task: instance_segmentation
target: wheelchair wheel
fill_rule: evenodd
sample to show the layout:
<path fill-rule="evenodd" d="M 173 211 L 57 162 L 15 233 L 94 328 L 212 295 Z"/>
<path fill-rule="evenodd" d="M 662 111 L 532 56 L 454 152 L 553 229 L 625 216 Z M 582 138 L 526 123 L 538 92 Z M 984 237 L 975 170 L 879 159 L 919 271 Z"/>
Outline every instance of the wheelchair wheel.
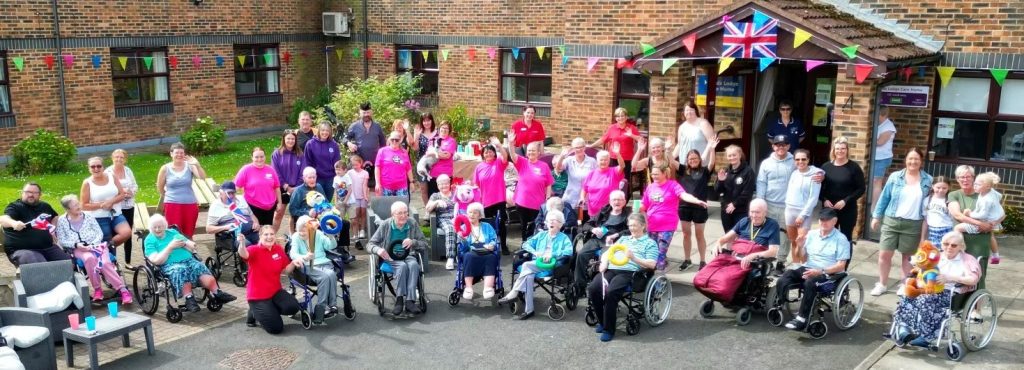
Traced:
<path fill-rule="evenodd" d="M 633 336 L 638 334 L 640 329 L 640 324 L 639 319 L 628 319 L 626 323 L 626 331 L 627 335 Z"/>
<path fill-rule="evenodd" d="M 461 299 L 461 294 L 459 291 L 455 290 L 450 293 L 448 297 L 448 302 L 449 306 L 453 307 L 457 306 Z"/>
<path fill-rule="evenodd" d="M 208 268 L 215 279 L 219 280 L 221 276 L 221 270 L 220 266 L 212 256 L 205 259 L 204 265 Z"/>
<path fill-rule="evenodd" d="M 522 313 L 525 309 L 525 302 L 521 296 L 509 302 L 509 308 L 510 312 L 514 315 L 518 315 Z"/>
<path fill-rule="evenodd" d="M 746 326 L 751 322 L 752 314 L 751 310 L 745 307 L 738 310 L 736 314 L 736 321 L 739 326 Z"/>
<path fill-rule="evenodd" d="M 946 349 L 946 355 L 948 359 L 958 362 L 962 360 L 965 355 L 965 351 L 963 347 L 960 342 L 954 339 L 951 339 Z"/>
<path fill-rule="evenodd" d="M 248 267 L 244 260 L 237 258 L 235 272 L 232 282 L 238 287 L 245 287 L 247 283 L 247 275 Z"/>
<path fill-rule="evenodd" d="M 864 294 L 862 284 L 855 278 L 847 275 L 839 284 L 833 295 L 832 302 L 833 321 L 839 330 L 844 331 L 849 329 L 857 324 L 862 314 L 864 305 Z"/>
<path fill-rule="evenodd" d="M 711 317 L 713 315 L 715 306 L 713 301 L 709 299 L 704 301 L 701 305 L 699 310 L 699 314 L 701 317 L 706 319 Z"/>
<path fill-rule="evenodd" d="M 371 301 L 376 302 L 376 281 L 379 277 L 378 275 L 377 256 L 371 254 L 369 259 L 369 273 L 367 281 L 368 281 L 368 291 L 369 297 Z"/>
<path fill-rule="evenodd" d="M 146 266 L 140 266 L 140 268 L 136 269 L 133 275 L 133 291 L 136 302 L 142 311 L 148 315 L 152 315 L 157 311 L 160 297 L 158 291 L 156 278 L 153 275 L 152 271 Z"/>
<path fill-rule="evenodd" d="M 565 299 L 565 305 L 568 310 L 573 311 L 578 307 L 578 303 L 579 297 L 578 288 L 574 282 L 570 282 L 569 286 L 566 290 Z"/>
<path fill-rule="evenodd" d="M 220 311 L 223 307 L 223 303 L 212 297 L 210 297 L 207 302 L 206 304 L 207 308 L 210 312 L 216 312 Z"/>
<path fill-rule="evenodd" d="M 173 307 L 168 306 L 166 314 L 167 321 L 171 323 L 176 323 L 182 320 L 183 315 L 181 310 Z"/>
<path fill-rule="evenodd" d="M 828 331 L 828 326 L 822 321 L 818 320 L 810 323 L 807 328 L 807 331 L 810 336 L 815 339 L 820 339 L 824 337 Z"/>
<path fill-rule="evenodd" d="M 673 298 L 673 294 L 672 285 L 665 276 L 657 276 L 649 281 L 645 291 L 644 309 L 645 313 L 644 318 L 648 325 L 654 327 L 661 325 L 668 318 L 672 304 Z"/>
<path fill-rule="evenodd" d="M 426 295 L 424 284 L 424 282 L 421 275 L 421 277 L 418 281 L 417 286 L 417 297 L 418 295 L 417 303 L 420 310 L 421 315 L 427 313 L 427 305 L 428 301 Z"/>
<path fill-rule="evenodd" d="M 783 312 L 780 308 L 772 308 L 767 311 L 767 319 L 770 325 L 777 327 L 782 326 L 785 318 Z"/>
<path fill-rule="evenodd" d="M 304 329 L 308 330 L 312 328 L 312 319 L 308 311 L 304 310 L 303 310 L 299 312 L 299 313 L 301 324 Z"/>
<path fill-rule="evenodd" d="M 961 340 L 968 351 L 977 351 L 986 347 L 989 343 L 994 335 L 998 318 L 996 308 L 993 297 L 989 291 L 983 289 L 972 293 L 961 312 Z"/>
<path fill-rule="evenodd" d="M 357 316 L 357 313 L 351 305 L 352 304 L 347 304 L 343 309 L 343 314 L 346 320 L 350 321 L 354 321 Z"/>
<path fill-rule="evenodd" d="M 547 314 L 551 320 L 559 321 L 565 317 L 566 312 L 566 308 L 560 304 L 553 304 L 548 307 Z"/>
<path fill-rule="evenodd" d="M 588 308 L 585 317 L 585 322 L 588 326 L 593 327 L 597 325 L 598 323 L 598 319 L 596 314 L 593 310 Z"/>

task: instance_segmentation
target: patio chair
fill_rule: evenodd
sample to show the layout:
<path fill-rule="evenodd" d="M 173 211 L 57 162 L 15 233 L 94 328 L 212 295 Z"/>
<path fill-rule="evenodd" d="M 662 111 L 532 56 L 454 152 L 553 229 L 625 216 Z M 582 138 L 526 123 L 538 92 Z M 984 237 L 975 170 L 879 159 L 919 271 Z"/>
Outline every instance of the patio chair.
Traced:
<path fill-rule="evenodd" d="M 21 279 L 15 281 L 15 306 L 40 310 L 45 313 L 47 321 L 46 327 L 50 330 L 52 342 L 63 342 L 63 329 L 70 327 L 68 316 L 73 313 L 77 313 L 83 318 L 91 315 L 91 306 L 89 302 L 89 286 L 82 275 L 75 274 L 71 260 L 64 260 L 21 265 L 20 269 L 21 273 Z M 73 285 L 80 296 L 81 307 L 76 307 L 76 303 L 67 304 L 63 297 L 57 297 L 53 299 L 41 299 L 47 294 L 51 294 L 57 286 L 67 281 Z M 45 307 L 53 304 L 54 299 L 64 302 L 60 307 L 67 307 L 61 310 L 59 308 Z"/>
<path fill-rule="evenodd" d="M 13 348 L 25 369 L 57 369 L 55 347 L 53 341 L 47 340 L 53 332 L 48 327 L 48 316 L 45 311 L 27 308 L 4 307 L 0 309 L 0 334 L 5 338 L 8 346 Z"/>

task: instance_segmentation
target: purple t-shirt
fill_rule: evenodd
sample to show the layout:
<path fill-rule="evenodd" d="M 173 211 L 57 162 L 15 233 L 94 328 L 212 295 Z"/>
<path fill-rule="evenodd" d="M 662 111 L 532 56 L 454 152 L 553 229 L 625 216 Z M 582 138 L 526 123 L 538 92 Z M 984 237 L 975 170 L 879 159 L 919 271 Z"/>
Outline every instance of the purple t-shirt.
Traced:
<path fill-rule="evenodd" d="M 322 141 L 317 138 L 307 142 L 304 151 L 304 157 L 306 165 L 316 169 L 317 177 L 318 181 L 327 181 L 332 180 L 335 175 L 334 165 L 340 158 L 340 149 L 338 143 L 330 138 L 326 141 Z"/>
<path fill-rule="evenodd" d="M 301 173 L 305 165 L 304 157 L 295 155 L 295 153 L 290 151 L 285 151 L 275 150 L 272 155 L 272 166 L 277 173 L 281 184 L 287 184 L 292 187 L 299 186 L 302 182 Z"/>
<path fill-rule="evenodd" d="M 516 156 L 515 167 L 518 171 L 519 177 L 514 196 L 515 205 L 530 209 L 539 210 L 546 198 L 546 188 L 554 183 L 554 179 L 552 175 L 550 167 L 544 162 L 538 160 L 531 164 L 527 158 L 520 156 Z"/>
<path fill-rule="evenodd" d="M 648 218 L 648 229 L 652 232 L 668 232 L 675 231 L 679 222 L 678 211 L 680 200 L 680 195 L 685 193 L 683 187 L 674 180 L 670 179 L 661 184 L 652 182 L 646 189 L 643 195 L 642 202 Z"/>

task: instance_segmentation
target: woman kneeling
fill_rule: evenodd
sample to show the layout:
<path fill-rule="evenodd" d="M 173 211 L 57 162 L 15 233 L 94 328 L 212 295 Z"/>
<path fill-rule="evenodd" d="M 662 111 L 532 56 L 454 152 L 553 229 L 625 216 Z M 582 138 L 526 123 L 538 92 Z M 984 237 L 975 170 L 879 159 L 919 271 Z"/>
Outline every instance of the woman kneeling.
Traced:
<path fill-rule="evenodd" d="M 304 262 L 300 259 L 290 260 L 281 245 L 275 243 L 275 233 L 272 225 L 264 225 L 260 230 L 260 239 L 259 244 L 248 246 L 239 243 L 238 251 L 239 257 L 245 260 L 249 266 L 246 290 L 246 295 L 249 305 L 246 322 L 248 326 L 255 327 L 259 323 L 267 333 L 276 334 L 283 332 L 282 315 L 294 315 L 299 311 L 300 307 L 294 296 L 287 293 L 282 289 L 280 280 L 281 274 L 289 274 L 296 268 L 302 268 Z"/>
<path fill-rule="evenodd" d="M 598 320 L 596 332 L 601 334 L 600 340 L 604 342 L 610 341 L 614 336 L 616 324 L 617 305 L 628 286 L 633 280 L 633 274 L 642 268 L 651 270 L 655 269 L 659 255 L 659 250 L 656 242 L 646 234 L 647 223 L 646 218 L 642 213 L 633 213 L 628 218 L 628 226 L 630 235 L 620 238 L 617 243 L 627 246 L 625 254 L 628 259 L 628 263 L 618 266 L 610 263 L 610 253 L 604 253 L 601 257 L 599 273 L 588 286 L 588 295 Z"/>

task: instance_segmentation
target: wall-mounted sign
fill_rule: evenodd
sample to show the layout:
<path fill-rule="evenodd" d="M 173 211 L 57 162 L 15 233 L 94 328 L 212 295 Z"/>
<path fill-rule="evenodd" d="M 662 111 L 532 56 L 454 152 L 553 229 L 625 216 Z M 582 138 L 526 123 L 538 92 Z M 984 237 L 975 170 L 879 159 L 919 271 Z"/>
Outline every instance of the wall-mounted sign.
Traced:
<path fill-rule="evenodd" d="M 908 85 L 889 85 L 881 88 L 880 105 L 918 108 L 928 108 L 930 86 Z"/>
<path fill-rule="evenodd" d="M 743 108 L 744 81 L 743 76 L 719 76 L 717 80 L 716 97 L 716 107 L 721 108 Z M 697 77 L 697 95 L 694 103 L 699 106 L 706 106 L 708 86 L 708 82 L 706 74 Z"/>

